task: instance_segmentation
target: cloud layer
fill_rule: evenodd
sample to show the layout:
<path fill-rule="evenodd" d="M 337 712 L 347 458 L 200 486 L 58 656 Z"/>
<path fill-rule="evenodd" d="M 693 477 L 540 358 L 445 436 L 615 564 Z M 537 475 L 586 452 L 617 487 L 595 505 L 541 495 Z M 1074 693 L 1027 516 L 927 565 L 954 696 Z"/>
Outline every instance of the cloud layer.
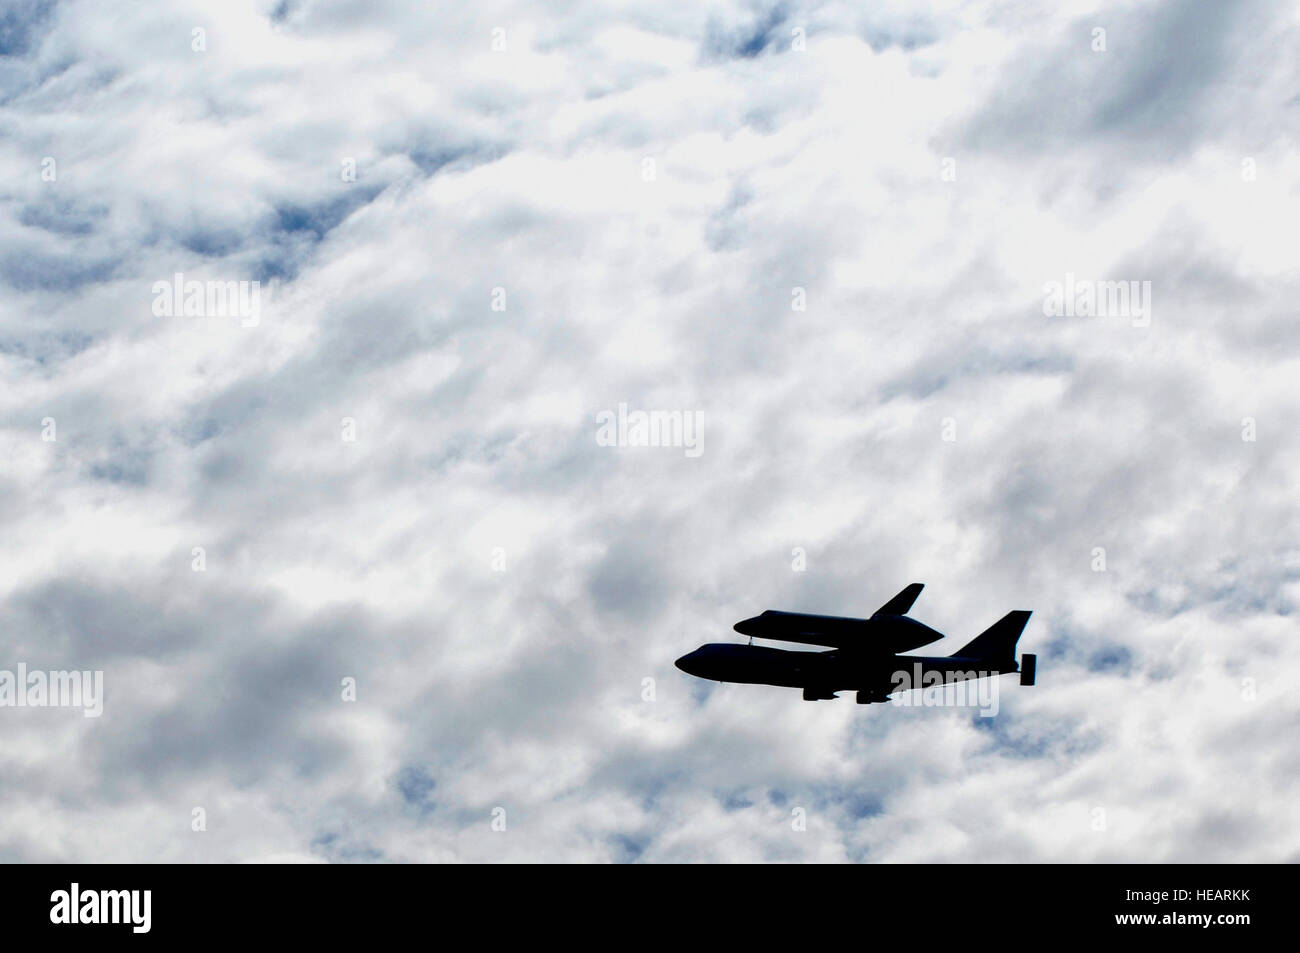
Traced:
<path fill-rule="evenodd" d="M 408 5 L 320 0 L 172 4 L 162 13 L 100 3 L 30 0 L 0 15 L 0 516 L 0 668 L 104 670 L 104 714 L 0 707 L 0 857 L 11 860 L 644 861 L 1300 861 L 1296 608 L 1300 593 L 1296 223 L 1300 218 L 1296 14 L 1275 3 L 808 3 Z M 1004 684 L 995 720 L 955 710 L 802 702 L 794 690 L 699 683 L 671 661 L 766 607 L 863 616 L 914 580 L 929 584 L 914 613 L 959 645 L 1013 607 L 1036 610 L 1021 647 L 1039 654 L 1039 685 Z M 704 452 L 598 444 L 596 416 L 619 406 L 700 414 Z M 1044 287 L 1064 280 L 1151 282 L 1149 326 L 1125 316 L 1045 316 Z M 257 316 L 155 314 L 155 286 L 179 273 L 192 282 L 259 282 Z"/>

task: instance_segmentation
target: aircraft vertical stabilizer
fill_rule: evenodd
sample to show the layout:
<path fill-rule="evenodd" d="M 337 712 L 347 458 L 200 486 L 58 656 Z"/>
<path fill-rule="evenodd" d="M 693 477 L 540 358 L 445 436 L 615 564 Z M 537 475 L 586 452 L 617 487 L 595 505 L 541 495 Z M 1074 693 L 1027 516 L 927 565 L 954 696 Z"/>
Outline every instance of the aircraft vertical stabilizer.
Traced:
<path fill-rule="evenodd" d="M 954 653 L 953 657 L 986 659 L 1004 661 L 1013 660 L 1015 655 L 1015 647 L 1032 613 L 1028 610 L 1013 610 L 966 645 Z"/>

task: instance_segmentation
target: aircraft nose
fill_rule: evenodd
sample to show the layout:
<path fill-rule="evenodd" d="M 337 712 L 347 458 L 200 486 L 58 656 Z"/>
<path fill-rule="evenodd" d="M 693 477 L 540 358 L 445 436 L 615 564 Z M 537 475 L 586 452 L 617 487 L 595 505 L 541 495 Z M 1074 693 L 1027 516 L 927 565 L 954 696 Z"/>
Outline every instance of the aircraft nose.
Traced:
<path fill-rule="evenodd" d="M 696 674 L 696 670 L 698 661 L 698 649 L 677 659 L 674 663 L 676 667 L 685 672 L 692 675 Z"/>

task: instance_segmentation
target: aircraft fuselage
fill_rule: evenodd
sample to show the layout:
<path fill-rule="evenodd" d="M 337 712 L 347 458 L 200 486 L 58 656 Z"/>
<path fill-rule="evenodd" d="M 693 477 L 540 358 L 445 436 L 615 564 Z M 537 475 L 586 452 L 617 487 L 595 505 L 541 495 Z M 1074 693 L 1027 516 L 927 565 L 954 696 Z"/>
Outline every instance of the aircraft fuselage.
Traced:
<path fill-rule="evenodd" d="M 878 654 L 837 650 L 818 652 L 779 649 L 765 646 L 725 643 L 710 643 L 676 660 L 676 667 L 692 675 L 717 681 L 801 688 L 823 696 L 839 691 L 857 691 L 881 700 L 900 683 L 900 673 L 908 686 L 918 688 L 932 680 L 953 681 L 1018 672 L 1016 661 L 992 662 L 988 659 Z"/>

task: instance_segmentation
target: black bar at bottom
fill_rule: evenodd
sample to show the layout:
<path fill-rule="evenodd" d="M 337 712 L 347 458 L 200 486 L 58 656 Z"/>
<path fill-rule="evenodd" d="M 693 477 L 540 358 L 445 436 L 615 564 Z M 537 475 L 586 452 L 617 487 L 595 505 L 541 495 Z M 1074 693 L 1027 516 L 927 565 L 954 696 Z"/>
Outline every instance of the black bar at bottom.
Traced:
<path fill-rule="evenodd" d="M 1046 939 L 1166 935 L 1179 943 L 1196 934 L 1221 943 L 1252 937 L 1256 929 L 1286 930 L 1292 919 L 1284 910 L 1295 882 L 1297 867 L 1194 865 L 1148 866 L 627 866 L 610 869 L 581 866 L 282 866 L 33 865 L 7 867 L 0 909 L 7 937 L 49 940 L 150 942 L 156 939 L 339 941 L 345 939 L 399 939 L 415 928 L 430 940 L 541 940 L 547 935 L 607 945 L 643 941 L 773 939 L 789 933 L 820 945 L 848 940 L 869 944 L 1010 933 Z"/>

